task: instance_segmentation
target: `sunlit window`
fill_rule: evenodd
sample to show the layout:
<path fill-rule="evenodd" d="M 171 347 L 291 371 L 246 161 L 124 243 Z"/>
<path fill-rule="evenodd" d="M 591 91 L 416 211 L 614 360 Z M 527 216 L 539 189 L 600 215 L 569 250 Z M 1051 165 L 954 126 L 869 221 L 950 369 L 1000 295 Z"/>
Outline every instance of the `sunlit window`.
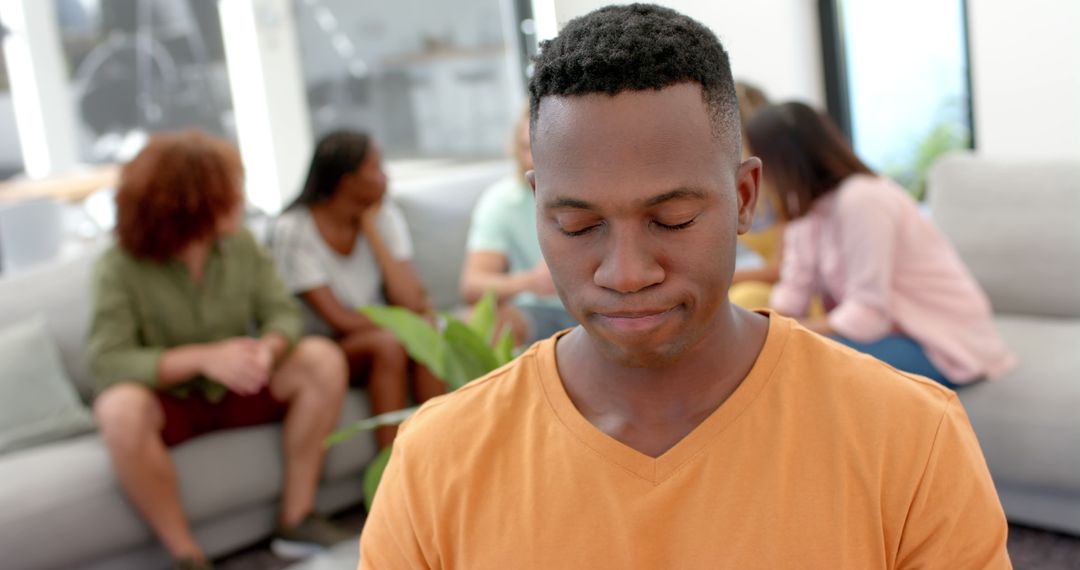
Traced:
<path fill-rule="evenodd" d="M 359 128 L 374 134 L 390 159 L 473 159 L 505 156 L 512 120 L 525 101 L 519 88 L 520 59 L 513 36 L 508 41 L 501 0 L 396 0 L 392 2 L 358 2 L 354 0 L 297 0 L 296 19 L 312 129 L 316 135 L 338 128 Z"/>
<path fill-rule="evenodd" d="M 54 0 L 80 131 L 80 151 L 84 160 L 91 162 L 123 161 L 139 150 L 150 133 L 185 127 L 198 127 L 235 140 L 231 101 L 227 79 L 217 2 L 201 0 Z"/>
<path fill-rule="evenodd" d="M 949 150 L 972 146 L 971 103 L 969 82 L 964 0 L 912 0 L 898 3 L 834 0 L 826 9 L 834 10 L 831 22 L 824 22 L 824 31 L 833 35 L 826 38 L 826 73 L 834 81 L 829 85 L 831 108 L 849 130 L 856 152 L 874 168 L 896 179 L 918 195 L 922 195 L 926 170 L 936 157 Z M 828 45 L 831 40 L 835 49 L 830 60 Z"/>

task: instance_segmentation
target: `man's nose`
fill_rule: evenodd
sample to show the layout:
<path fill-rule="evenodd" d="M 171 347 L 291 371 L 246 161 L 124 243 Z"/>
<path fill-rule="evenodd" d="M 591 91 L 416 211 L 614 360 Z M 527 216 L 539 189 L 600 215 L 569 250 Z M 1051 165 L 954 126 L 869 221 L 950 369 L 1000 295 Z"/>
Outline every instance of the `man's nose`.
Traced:
<path fill-rule="evenodd" d="M 645 238 L 637 228 L 613 228 L 609 240 L 609 245 L 600 264 L 594 273 L 594 283 L 599 286 L 623 294 L 636 292 L 662 282 L 665 277 L 665 271 L 649 248 Z"/>

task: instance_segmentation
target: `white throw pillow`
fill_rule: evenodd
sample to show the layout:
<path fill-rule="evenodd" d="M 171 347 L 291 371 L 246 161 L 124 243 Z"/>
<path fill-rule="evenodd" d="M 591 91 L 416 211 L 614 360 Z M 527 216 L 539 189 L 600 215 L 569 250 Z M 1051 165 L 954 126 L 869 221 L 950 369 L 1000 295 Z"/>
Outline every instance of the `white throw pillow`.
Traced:
<path fill-rule="evenodd" d="M 49 333 L 43 316 L 36 316 L 0 330 L 0 454 L 61 439 L 94 430 L 93 416 L 79 398 L 63 367 L 58 348 Z"/>

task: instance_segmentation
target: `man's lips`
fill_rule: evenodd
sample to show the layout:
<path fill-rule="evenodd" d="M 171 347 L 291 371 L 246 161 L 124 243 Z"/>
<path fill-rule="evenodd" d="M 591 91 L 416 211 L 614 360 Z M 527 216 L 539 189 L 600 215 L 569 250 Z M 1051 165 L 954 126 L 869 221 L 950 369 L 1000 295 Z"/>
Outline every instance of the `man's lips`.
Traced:
<path fill-rule="evenodd" d="M 676 311 L 680 307 L 676 307 L 643 309 L 602 311 L 594 313 L 595 318 L 606 327 L 625 332 L 637 332 L 654 328 L 659 325 Z"/>

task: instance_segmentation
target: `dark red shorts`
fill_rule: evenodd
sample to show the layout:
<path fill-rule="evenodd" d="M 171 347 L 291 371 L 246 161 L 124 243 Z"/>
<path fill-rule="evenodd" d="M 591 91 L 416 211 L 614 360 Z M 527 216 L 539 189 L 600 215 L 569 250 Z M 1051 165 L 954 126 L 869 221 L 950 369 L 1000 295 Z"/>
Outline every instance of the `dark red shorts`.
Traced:
<path fill-rule="evenodd" d="M 287 405 L 275 399 L 271 394 L 269 388 L 265 388 L 260 392 L 250 396 L 242 396 L 229 392 L 221 401 L 214 403 L 207 401 L 202 394 L 193 392 L 186 398 L 180 398 L 164 392 L 157 392 L 157 396 L 164 412 L 165 420 L 162 435 L 164 442 L 167 446 L 173 446 L 192 438 L 212 431 L 258 425 L 282 420 L 287 410 Z"/>

